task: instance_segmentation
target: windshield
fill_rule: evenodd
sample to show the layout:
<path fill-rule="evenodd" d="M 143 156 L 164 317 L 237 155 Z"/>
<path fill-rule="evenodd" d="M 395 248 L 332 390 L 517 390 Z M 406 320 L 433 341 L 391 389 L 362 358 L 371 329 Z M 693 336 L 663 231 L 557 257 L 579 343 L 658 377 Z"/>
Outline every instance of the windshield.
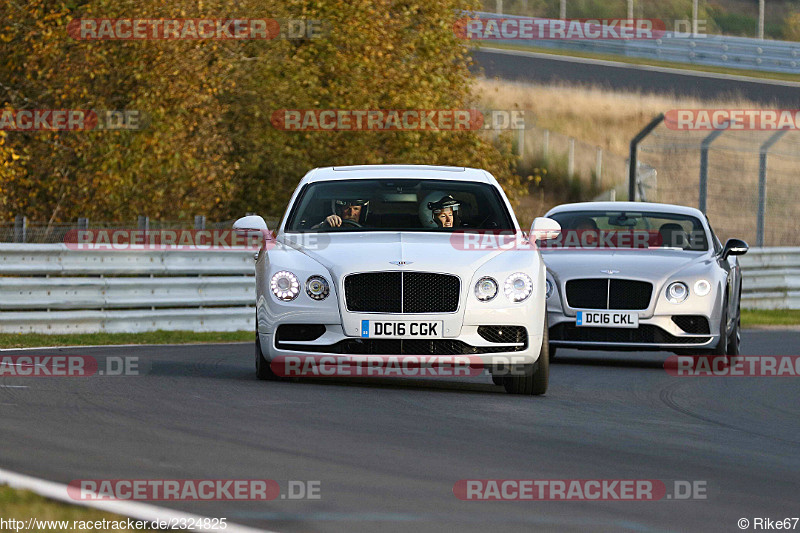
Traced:
<path fill-rule="evenodd" d="M 464 230 L 514 229 L 514 225 L 510 214 L 496 188 L 490 184 L 461 181 L 421 179 L 360 179 L 318 182 L 307 185 L 301 192 L 293 206 L 285 227 L 285 232 L 402 231 L 429 231 L 434 232 Z"/>
<path fill-rule="evenodd" d="M 565 211 L 549 216 L 561 225 L 562 231 L 558 238 L 540 242 L 540 249 L 545 250 L 572 248 L 608 248 L 679 249 L 693 251 L 708 251 L 708 238 L 700 220 L 693 216 L 670 213 L 647 212 L 595 211 Z"/>

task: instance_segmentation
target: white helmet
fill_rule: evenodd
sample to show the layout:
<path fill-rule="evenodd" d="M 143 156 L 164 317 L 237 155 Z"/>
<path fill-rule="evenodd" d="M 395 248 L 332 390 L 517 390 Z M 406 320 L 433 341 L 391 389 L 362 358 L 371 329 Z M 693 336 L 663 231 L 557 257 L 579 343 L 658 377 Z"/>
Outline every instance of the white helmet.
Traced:
<path fill-rule="evenodd" d="M 444 192 L 440 191 L 434 191 L 425 196 L 419 205 L 419 217 L 420 221 L 424 227 L 431 228 L 439 227 L 435 219 L 436 214 L 447 208 L 452 209 L 453 215 L 457 213 L 460 203 L 451 196 Z"/>

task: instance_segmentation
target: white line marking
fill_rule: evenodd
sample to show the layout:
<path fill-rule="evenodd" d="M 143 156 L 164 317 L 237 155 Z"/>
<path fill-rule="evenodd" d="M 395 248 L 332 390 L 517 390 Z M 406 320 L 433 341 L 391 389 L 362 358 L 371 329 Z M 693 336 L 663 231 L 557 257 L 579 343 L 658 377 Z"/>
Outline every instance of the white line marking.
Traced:
<path fill-rule="evenodd" d="M 11 388 L 26 389 L 30 387 L 28 386 L 24 386 L 6 385 L 0 385 L 0 388 Z"/>
<path fill-rule="evenodd" d="M 14 348 L 8 348 L 0 349 L 0 353 L 4 352 L 19 351 L 42 350 L 71 349 L 104 348 L 139 347 L 168 347 L 191 346 L 233 345 L 240 344 L 253 344 L 253 341 L 234 341 L 230 342 L 189 343 L 163 344 L 119 344 L 97 345 L 72 345 L 52 346 L 36 347 Z"/>
<path fill-rule="evenodd" d="M 13 488 L 25 489 L 36 493 L 44 497 L 74 505 L 86 506 L 121 515 L 138 520 L 151 521 L 163 521 L 187 519 L 196 522 L 207 517 L 195 515 L 144 503 L 128 501 L 77 501 L 69 498 L 66 485 L 12 472 L 4 469 L 0 469 L 0 484 L 6 484 Z M 228 533 L 254 533 L 258 532 L 275 533 L 267 530 L 257 529 L 230 523 L 224 531 Z M 215 531 L 219 533 L 222 529 L 198 529 L 198 531 Z"/>
<path fill-rule="evenodd" d="M 738 75 L 731 75 L 711 72 L 690 70 L 649 65 L 633 64 L 615 61 L 578 57 L 517 50 L 510 50 L 485 47 L 480 47 L 476 50 L 492 53 L 511 55 L 586 64 L 593 64 L 621 68 L 651 71 L 724 80 L 740 81 L 753 83 L 792 87 L 800 87 L 800 82 L 795 82 Z"/>

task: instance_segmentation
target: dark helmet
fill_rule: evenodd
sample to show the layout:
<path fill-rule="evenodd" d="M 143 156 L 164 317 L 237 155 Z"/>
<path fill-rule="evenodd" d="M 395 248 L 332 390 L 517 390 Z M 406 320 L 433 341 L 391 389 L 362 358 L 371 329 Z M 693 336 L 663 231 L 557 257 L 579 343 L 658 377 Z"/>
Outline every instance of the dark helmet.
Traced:
<path fill-rule="evenodd" d="M 344 209 L 350 206 L 361 206 L 362 208 L 359 219 L 359 223 L 365 222 L 369 211 L 369 200 L 361 199 L 337 199 L 332 201 L 332 209 L 335 214 L 341 217 L 344 211 Z"/>
<path fill-rule="evenodd" d="M 428 202 L 426 206 L 429 212 L 427 218 L 437 226 L 441 225 L 436 218 L 443 210 L 450 208 L 452 211 L 455 226 L 455 218 L 458 212 L 460 202 L 451 195 L 444 195 L 437 201 Z"/>

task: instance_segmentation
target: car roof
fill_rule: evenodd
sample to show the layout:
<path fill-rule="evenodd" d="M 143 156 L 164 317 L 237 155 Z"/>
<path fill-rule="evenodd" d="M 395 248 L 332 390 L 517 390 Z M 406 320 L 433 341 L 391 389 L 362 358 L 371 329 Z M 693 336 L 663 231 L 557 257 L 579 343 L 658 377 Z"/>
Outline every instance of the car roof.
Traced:
<path fill-rule="evenodd" d="M 565 204 L 560 205 L 553 208 L 548 212 L 546 216 L 559 213 L 573 211 L 620 211 L 653 212 L 670 213 L 687 215 L 696 217 L 701 220 L 705 219 L 704 214 L 698 209 L 686 206 L 668 204 L 645 202 L 584 202 Z"/>
<path fill-rule="evenodd" d="M 497 185 L 495 178 L 485 170 L 465 167 L 418 165 L 355 165 L 318 168 L 309 171 L 301 181 L 301 185 L 314 182 L 337 180 L 396 178 L 421 178 L 447 180 L 469 181 L 493 184 Z"/>

